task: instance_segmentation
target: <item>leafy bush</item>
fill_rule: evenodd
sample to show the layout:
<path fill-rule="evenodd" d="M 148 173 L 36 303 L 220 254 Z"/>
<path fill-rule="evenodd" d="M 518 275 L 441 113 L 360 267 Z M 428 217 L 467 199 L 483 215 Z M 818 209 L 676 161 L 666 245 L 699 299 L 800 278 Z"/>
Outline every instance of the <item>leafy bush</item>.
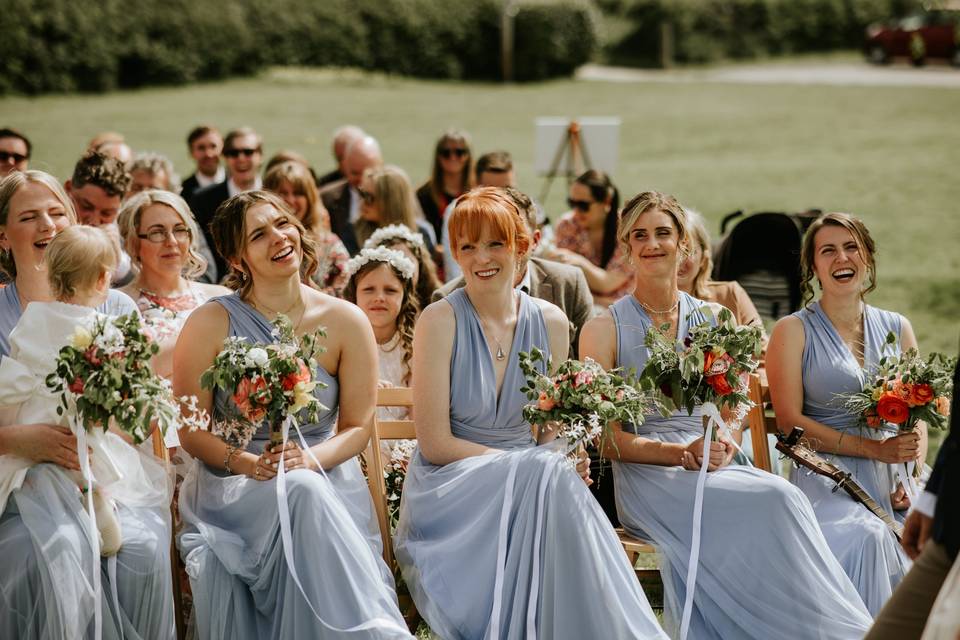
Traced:
<path fill-rule="evenodd" d="M 616 62 L 646 65 L 658 64 L 661 43 L 660 26 L 668 22 L 673 31 L 675 61 L 687 63 L 704 63 L 719 60 L 860 47 L 866 26 L 874 22 L 885 21 L 918 8 L 920 0 L 601 0 L 607 11 L 633 23 L 633 29 L 617 42 L 607 43 L 606 56 Z"/>
<path fill-rule="evenodd" d="M 266 65 L 346 66 L 431 78 L 497 79 L 500 75 L 500 30 L 501 0 L 276 0 L 147 0 L 133 4 L 119 0 L 5 0 L 0 22 L 0 93 L 29 93 L 108 90 L 120 87 L 183 83 L 251 73 Z M 520 0 L 515 23 L 515 77 L 519 80 L 538 80 L 567 74 L 590 58 L 597 44 L 595 10 L 588 0 Z"/>

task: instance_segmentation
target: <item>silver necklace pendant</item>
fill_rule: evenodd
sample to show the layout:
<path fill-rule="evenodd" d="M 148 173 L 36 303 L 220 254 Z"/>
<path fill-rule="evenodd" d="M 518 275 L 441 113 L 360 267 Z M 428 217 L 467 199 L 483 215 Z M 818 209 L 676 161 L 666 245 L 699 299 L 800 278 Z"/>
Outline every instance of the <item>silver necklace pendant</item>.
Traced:
<path fill-rule="evenodd" d="M 502 346 L 498 344 L 498 349 L 496 354 L 496 358 L 499 362 L 503 360 L 507 357 L 502 349 Z"/>

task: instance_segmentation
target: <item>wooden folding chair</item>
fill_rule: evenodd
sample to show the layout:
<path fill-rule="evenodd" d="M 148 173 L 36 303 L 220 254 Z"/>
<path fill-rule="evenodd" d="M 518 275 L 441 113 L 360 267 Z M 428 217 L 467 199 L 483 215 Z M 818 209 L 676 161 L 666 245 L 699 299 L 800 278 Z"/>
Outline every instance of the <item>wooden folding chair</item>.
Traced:
<path fill-rule="evenodd" d="M 176 531 L 172 531 L 170 553 L 172 585 L 175 613 L 175 623 L 178 640 L 183 640 L 186 636 L 186 628 L 184 616 L 180 578 L 181 566 L 175 542 Z M 170 454 L 160 429 L 154 429 L 151 438 L 154 454 L 168 469 L 170 462 Z M 171 516 L 171 522 L 175 528 L 177 518 L 176 505 L 172 502 L 170 506 Z"/>
<path fill-rule="evenodd" d="M 766 383 L 765 375 L 755 373 L 750 375 L 748 393 L 754 405 L 749 412 L 747 417 L 754 457 L 754 466 L 765 471 L 772 472 L 772 464 L 769 452 L 767 437 L 768 433 L 778 433 L 775 416 L 768 416 L 765 408 L 769 398 L 769 390 Z"/>
<path fill-rule="evenodd" d="M 417 439 L 413 420 L 380 421 L 375 417 L 374 426 L 369 445 L 365 453 L 368 482 L 382 536 L 384 560 L 396 576 L 398 569 L 393 552 L 392 535 L 389 518 L 384 474 L 385 464 L 380 445 L 381 440 Z M 413 407 L 412 388 L 380 388 L 377 394 L 377 407 Z M 401 612 L 410 628 L 415 631 L 420 619 L 411 598 L 398 594 Z"/>

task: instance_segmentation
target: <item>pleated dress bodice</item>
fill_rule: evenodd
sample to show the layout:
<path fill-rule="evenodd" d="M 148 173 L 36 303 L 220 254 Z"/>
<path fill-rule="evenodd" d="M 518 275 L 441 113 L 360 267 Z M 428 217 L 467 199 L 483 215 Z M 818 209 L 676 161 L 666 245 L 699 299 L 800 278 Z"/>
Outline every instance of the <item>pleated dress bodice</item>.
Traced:
<path fill-rule="evenodd" d="M 541 347 L 549 360 L 549 348 L 543 349 L 543 345 L 549 345 L 549 336 L 539 307 L 525 293 L 520 292 L 517 323 L 499 396 L 497 396 L 494 364 L 477 313 L 464 289 L 458 289 L 445 299 L 453 306 L 456 319 L 456 333 L 450 366 L 450 425 L 453 436 L 480 444 L 506 450 L 534 446 L 530 424 L 523 418 L 522 410 L 528 401 L 520 390 L 524 383 L 523 375 L 519 365 L 519 353 L 528 352 L 535 346 Z"/>

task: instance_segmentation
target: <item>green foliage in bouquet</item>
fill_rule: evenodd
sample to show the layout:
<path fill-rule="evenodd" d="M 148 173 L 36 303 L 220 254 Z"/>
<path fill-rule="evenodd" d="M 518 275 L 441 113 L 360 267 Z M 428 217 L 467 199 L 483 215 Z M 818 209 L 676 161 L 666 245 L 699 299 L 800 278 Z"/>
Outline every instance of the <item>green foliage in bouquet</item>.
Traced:
<path fill-rule="evenodd" d="M 113 318 L 99 314 L 76 328 L 69 344 L 59 350 L 55 371 L 46 377 L 46 387 L 61 396 L 57 412 L 62 416 L 74 406 L 81 423 L 88 430 L 96 426 L 106 431 L 112 423 L 139 444 L 149 437 L 153 420 L 164 433 L 171 428 L 176 429 L 181 423 L 181 401 L 195 407 L 195 400 L 177 399 L 173 394 L 169 381 L 155 374 L 150 367 L 150 359 L 160 348 L 142 332 L 138 314 L 133 313 Z"/>
<path fill-rule="evenodd" d="M 323 349 L 318 340 L 326 335 L 323 328 L 297 339 L 289 319 L 281 314 L 273 320 L 275 342 L 267 344 L 256 344 L 239 337 L 229 337 L 224 340 L 224 347 L 212 364 L 201 376 L 201 387 L 207 389 L 218 388 L 230 393 L 247 427 L 255 427 L 266 419 L 272 427 L 280 425 L 287 416 L 300 414 L 303 419 L 315 422 L 324 406 L 313 394 L 314 388 L 327 386 L 313 378 L 317 365 L 316 357 Z"/>
<path fill-rule="evenodd" d="M 717 316 L 716 326 L 712 326 L 709 320 L 691 328 L 680 349 L 675 341 L 666 336 L 667 324 L 651 328 L 646 335 L 646 345 L 649 350 L 649 356 L 640 378 L 642 388 L 662 394 L 661 413 L 666 417 L 675 410 L 685 409 L 690 416 L 696 405 L 711 402 L 719 407 L 748 408 L 753 405 L 747 394 L 746 376 L 757 368 L 762 346 L 761 328 L 753 326 L 738 326 L 729 310 L 723 307 Z M 715 315 L 708 306 L 700 310 L 709 317 Z"/>
<path fill-rule="evenodd" d="M 935 352 L 924 358 L 920 357 L 916 349 L 912 348 L 902 352 L 899 356 L 885 355 L 879 360 L 876 373 L 868 379 L 861 391 L 847 394 L 838 394 L 846 409 L 857 416 L 862 427 L 879 428 L 885 423 L 896 425 L 900 431 L 911 431 L 919 421 L 925 422 L 932 429 L 947 429 L 951 395 L 953 391 L 953 372 L 957 360 Z M 894 345 L 898 338 L 891 332 L 886 336 L 885 345 Z"/>
<path fill-rule="evenodd" d="M 573 446 L 595 440 L 614 421 L 642 425 L 645 413 L 651 411 L 655 401 L 650 394 L 643 392 L 630 376 L 621 369 L 607 371 L 596 362 L 588 358 L 583 361 L 570 359 L 561 364 L 553 376 L 542 374 L 536 363 L 549 364 L 543 352 L 535 348 L 531 352 L 519 354 L 519 362 L 526 380 L 521 390 L 532 402 L 523 408 L 523 417 L 532 424 L 547 425 L 551 423 L 559 424 L 559 437 L 565 438 L 569 445 Z"/>

